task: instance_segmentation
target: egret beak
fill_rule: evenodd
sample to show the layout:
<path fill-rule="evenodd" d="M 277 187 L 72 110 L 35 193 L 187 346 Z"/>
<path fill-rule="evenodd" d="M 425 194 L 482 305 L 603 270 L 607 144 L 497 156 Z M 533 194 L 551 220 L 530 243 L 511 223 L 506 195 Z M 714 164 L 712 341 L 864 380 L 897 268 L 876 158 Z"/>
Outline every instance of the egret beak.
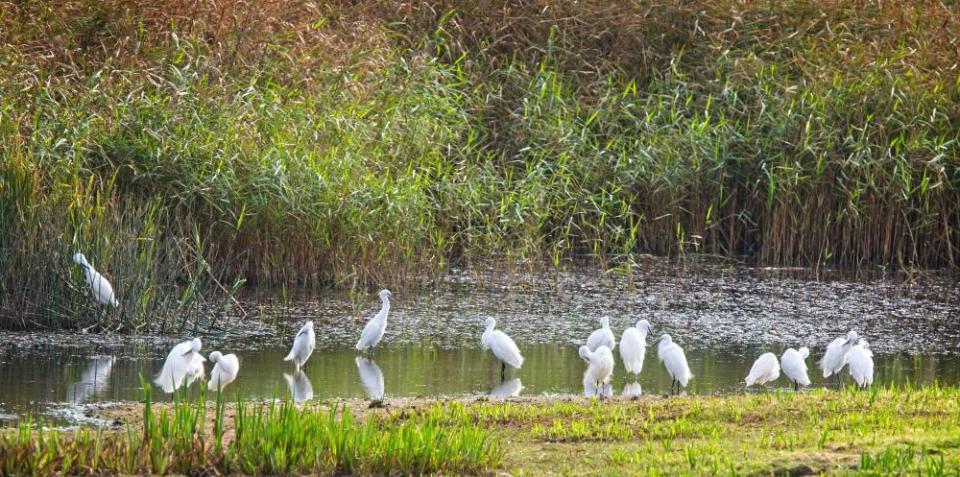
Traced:
<path fill-rule="evenodd" d="M 185 357 L 193 353 L 193 351 L 192 349 L 186 352 L 181 355 L 183 357 Z"/>

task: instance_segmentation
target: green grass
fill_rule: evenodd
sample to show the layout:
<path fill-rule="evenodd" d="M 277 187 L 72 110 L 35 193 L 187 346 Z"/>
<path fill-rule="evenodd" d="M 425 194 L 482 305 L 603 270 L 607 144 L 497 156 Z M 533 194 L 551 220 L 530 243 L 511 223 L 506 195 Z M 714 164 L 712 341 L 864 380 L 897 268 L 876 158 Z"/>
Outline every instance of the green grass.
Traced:
<path fill-rule="evenodd" d="M 693 252 L 745 257 L 756 263 L 822 266 L 957 267 L 960 223 L 960 79 L 953 39 L 960 22 L 954 9 L 932 2 L 735 2 L 731 0 L 658 3 L 549 0 L 541 5 L 448 1 L 432 4 L 279 2 L 270 6 L 159 5 L 136 12 L 113 2 L 75 0 L 54 4 L 30 2 L 0 9 L 7 26 L 0 36 L 0 244 L 0 326 L 7 328 L 57 327 L 169 331 L 203 325 L 242 283 L 272 286 L 403 287 L 426 283 L 452 265 L 494 260 L 526 266 L 559 265 L 587 256 L 607 266 L 629 265 L 642 253 L 683 257 Z M 117 285 L 122 310 L 108 315 L 91 307 L 69 255 L 79 248 Z"/>
<path fill-rule="evenodd" d="M 256 475 L 325 474 L 357 475 L 367 474 L 479 473 L 499 465 L 503 455 L 502 444 L 487 430 L 458 418 L 445 406 L 439 404 L 390 420 L 370 416 L 361 421 L 356 420 L 348 407 L 313 404 L 301 407 L 289 402 L 275 402 L 267 404 L 238 404 L 233 409 L 233 421 L 225 420 L 224 403 L 219 395 L 211 421 L 205 400 L 182 401 L 155 410 L 148 397 L 144 407 L 142 425 L 119 431 L 79 429 L 75 431 L 35 428 L 29 419 L 21 421 L 17 429 L 0 433 L 0 475 L 149 474 L 159 475 L 208 473 Z M 233 433 L 226 438 L 226 428 Z"/>
<path fill-rule="evenodd" d="M 326 407 L 315 403 L 300 407 L 287 403 L 245 404 L 238 407 L 185 402 L 169 406 L 145 404 L 143 427 L 134 422 L 125 431 L 37 430 L 24 420 L 19 428 L 0 432 L 0 473 L 19 475 L 97 473 L 181 473 L 213 472 L 246 475 L 286 475 L 302 473 L 359 474 L 484 474 L 504 472 L 514 475 L 861 475 L 956 476 L 960 471 L 960 387 L 875 387 L 865 392 L 854 389 L 719 396 L 644 397 L 636 400 L 540 398 L 461 402 L 392 401 L 387 409 L 368 409 L 349 403 Z M 225 415 L 218 427 L 216 415 Z"/>

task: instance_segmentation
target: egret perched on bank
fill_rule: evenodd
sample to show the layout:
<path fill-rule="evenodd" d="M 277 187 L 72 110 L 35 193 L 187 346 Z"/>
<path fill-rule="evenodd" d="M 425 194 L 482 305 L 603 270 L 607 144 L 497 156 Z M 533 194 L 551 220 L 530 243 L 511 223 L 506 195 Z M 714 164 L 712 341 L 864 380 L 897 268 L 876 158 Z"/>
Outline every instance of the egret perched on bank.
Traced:
<path fill-rule="evenodd" d="M 872 352 L 869 348 L 865 339 L 859 339 L 858 343 L 851 348 L 845 355 L 844 360 L 848 365 L 848 372 L 860 388 L 873 384 L 874 365 Z"/>
<path fill-rule="evenodd" d="M 182 342 L 173 347 L 166 359 L 161 372 L 153 382 L 162 388 L 165 393 L 172 393 L 183 385 L 185 378 L 187 387 L 195 380 L 204 375 L 203 363 L 207 360 L 199 353 L 202 346 L 200 338 L 194 338 L 193 340 Z"/>
<path fill-rule="evenodd" d="M 671 393 L 673 393 L 674 385 L 678 383 L 677 389 L 678 393 L 680 387 L 685 387 L 689 381 L 693 376 L 690 370 L 683 350 L 680 346 L 673 342 L 670 334 L 664 334 L 657 340 L 658 348 L 658 357 L 672 378 L 671 389 Z"/>
<path fill-rule="evenodd" d="M 378 365 L 370 358 L 361 356 L 357 356 L 355 359 L 362 385 L 372 401 L 379 402 L 383 400 L 384 396 L 384 377 L 382 372 Z"/>
<path fill-rule="evenodd" d="M 845 338 L 837 338 L 828 345 L 825 353 L 820 363 L 824 379 L 835 374 L 837 377 L 837 386 L 840 387 L 840 372 L 846 363 L 844 357 L 849 350 L 857 341 L 859 337 L 856 331 L 850 330 Z"/>
<path fill-rule="evenodd" d="M 606 395 L 605 389 L 611 378 L 614 367 L 614 360 L 612 352 L 606 345 L 600 345 L 595 351 L 591 351 L 588 345 L 579 347 L 579 356 L 589 363 L 588 367 L 585 372 L 583 380 L 585 387 L 592 386 L 596 388 L 599 395 Z"/>
<path fill-rule="evenodd" d="M 505 374 L 506 364 L 520 370 L 524 360 L 516 344 L 508 335 L 501 331 L 494 329 L 496 325 L 496 320 L 489 316 L 485 321 L 485 330 L 481 337 L 481 344 L 483 349 L 490 350 L 501 363 L 501 381 L 505 380 Z"/>
<path fill-rule="evenodd" d="M 586 346 L 592 351 L 596 351 L 601 346 L 606 346 L 611 352 L 615 347 L 615 337 L 612 331 L 609 327 L 609 317 L 603 316 L 598 319 L 601 327 L 590 334 L 587 340 Z"/>
<path fill-rule="evenodd" d="M 315 335 L 313 322 L 309 319 L 301 328 L 295 336 L 295 340 L 290 352 L 283 360 L 286 361 L 294 361 L 295 368 L 298 372 L 312 354 L 315 348 Z"/>
<path fill-rule="evenodd" d="M 805 361 L 809 355 L 809 349 L 806 347 L 802 347 L 798 350 L 791 348 L 787 349 L 783 354 L 781 358 L 781 365 L 783 373 L 794 383 L 795 390 L 798 390 L 800 386 L 809 386 L 811 383 L 807 373 L 807 366 Z"/>
<path fill-rule="evenodd" d="M 637 375 L 641 372 L 645 356 L 646 343 L 645 341 L 650 329 L 650 323 L 644 319 L 640 319 L 634 327 L 629 327 L 623 332 L 620 343 L 620 355 L 627 373 L 631 373 Z"/>
<path fill-rule="evenodd" d="M 780 374 L 780 365 L 775 354 L 767 352 L 763 354 L 754 362 L 748 375 L 745 379 L 745 383 L 748 387 L 755 384 L 764 385 L 777 379 Z"/>
<path fill-rule="evenodd" d="M 74 262 L 82 266 L 84 269 L 86 281 L 91 290 L 96 302 L 103 305 L 111 305 L 118 308 L 119 303 L 116 297 L 112 286 L 109 281 L 98 272 L 93 267 L 82 253 L 78 252 L 73 257 Z"/>
<path fill-rule="evenodd" d="M 379 292 L 379 296 L 382 302 L 381 309 L 366 325 L 356 346 L 357 351 L 372 350 L 382 339 L 386 329 L 388 316 L 390 308 L 390 298 L 392 295 L 389 290 L 384 289 Z"/>
<path fill-rule="evenodd" d="M 209 391 L 219 391 L 235 380 L 239 371 L 239 362 L 236 354 L 229 354 L 223 355 L 220 351 L 215 351 L 209 354 L 209 361 L 215 365 L 211 372 L 208 387 Z"/>

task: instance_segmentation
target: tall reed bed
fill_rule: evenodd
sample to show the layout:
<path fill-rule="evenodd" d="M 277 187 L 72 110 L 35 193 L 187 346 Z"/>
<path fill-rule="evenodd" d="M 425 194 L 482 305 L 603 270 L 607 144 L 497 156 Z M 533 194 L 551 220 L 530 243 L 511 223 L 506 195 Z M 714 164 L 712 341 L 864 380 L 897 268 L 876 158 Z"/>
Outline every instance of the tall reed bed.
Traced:
<path fill-rule="evenodd" d="M 0 281 L 4 327 L 165 328 L 183 308 L 202 308 L 213 292 L 222 296 L 236 284 L 349 287 L 418 285 L 450 266 L 492 259 L 533 266 L 587 256 L 610 265 L 630 264 L 642 252 L 683 257 L 690 252 L 746 257 L 756 263 L 818 266 L 954 267 L 958 266 L 960 85 L 956 44 L 957 13 L 935 2 L 676 2 L 657 4 L 554 0 L 521 5 L 508 2 L 337 3 L 207 4 L 169 0 L 155 5 L 77 0 L 60 5 L 32 4 L 5 7 L 0 82 Z M 67 257 L 81 247 L 119 286 L 125 312 L 102 319 L 89 306 Z"/>
<path fill-rule="evenodd" d="M 4 475 L 37 475 L 94 473 L 146 474 L 155 475 L 209 473 L 257 475 L 281 475 L 318 473 L 351 475 L 370 474 L 479 473 L 499 466 L 505 450 L 491 432 L 459 417 L 452 425 L 446 406 L 440 405 L 396 419 L 384 419 L 369 415 L 359 423 L 348 408 L 335 406 L 325 410 L 317 405 L 300 407 L 290 402 L 263 404 L 236 404 L 232 427 L 226 422 L 222 397 L 218 395 L 212 430 L 208 427 L 207 404 L 203 397 L 192 401 L 179 400 L 169 409 L 155 410 L 148 398 L 145 404 L 142 429 L 129 428 L 125 431 L 79 429 L 75 431 L 35 428 L 29 420 L 23 420 L 15 431 L 0 432 L 0 472 Z"/>

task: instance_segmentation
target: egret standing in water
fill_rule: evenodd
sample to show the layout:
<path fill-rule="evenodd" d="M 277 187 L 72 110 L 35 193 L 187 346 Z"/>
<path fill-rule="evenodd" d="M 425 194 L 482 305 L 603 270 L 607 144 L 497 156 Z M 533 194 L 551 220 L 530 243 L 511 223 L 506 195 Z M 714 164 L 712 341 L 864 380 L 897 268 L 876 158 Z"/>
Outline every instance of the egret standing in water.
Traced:
<path fill-rule="evenodd" d="M 844 360 L 848 365 L 848 372 L 857 384 L 857 386 L 862 388 L 873 384 L 874 365 L 872 352 L 869 348 L 866 340 L 859 339 L 858 343 L 851 348 L 845 355 Z"/>
<path fill-rule="evenodd" d="M 183 385 L 185 378 L 188 386 L 196 379 L 204 375 L 203 364 L 205 358 L 199 353 L 202 346 L 200 338 L 195 338 L 191 341 L 186 341 L 178 344 L 171 350 L 166 359 L 161 372 L 153 382 L 162 388 L 165 393 L 172 393 Z"/>
<path fill-rule="evenodd" d="M 680 387 L 685 387 L 689 381 L 693 376 L 690 370 L 683 350 L 680 346 L 673 342 L 670 334 L 664 334 L 657 340 L 658 348 L 658 357 L 672 378 L 671 389 L 672 394 L 674 390 L 674 385 L 677 385 L 677 393 Z"/>
<path fill-rule="evenodd" d="M 295 337 L 294 343 L 288 355 L 282 360 L 287 361 L 294 361 L 295 368 L 298 372 L 312 354 L 315 348 L 315 335 L 313 322 L 309 319 L 298 332 Z"/>
<path fill-rule="evenodd" d="M 609 317 L 603 316 L 598 320 L 601 326 L 601 327 L 590 334 L 587 340 L 586 346 L 592 351 L 596 351 L 601 346 L 606 346 L 611 352 L 615 347 L 615 337 L 609 326 Z"/>
<path fill-rule="evenodd" d="M 811 383 L 807 373 L 807 366 L 805 361 L 809 355 L 809 349 L 806 347 L 802 347 L 798 350 L 791 348 L 787 349 L 783 354 L 781 358 L 781 365 L 783 373 L 794 383 L 795 392 L 801 386 L 809 386 Z"/>
<path fill-rule="evenodd" d="M 620 355 L 627 373 L 631 373 L 638 376 L 641 372 L 645 356 L 646 345 L 645 341 L 650 329 L 650 324 L 646 319 L 642 319 L 637 322 L 635 327 L 628 328 L 623 332 L 620 343 Z"/>
<path fill-rule="evenodd" d="M 506 334 L 499 330 L 495 330 L 496 321 L 493 317 L 488 317 L 485 322 L 486 327 L 481 337 L 481 344 L 484 350 L 491 350 L 494 355 L 501 363 L 501 383 L 505 378 L 505 369 L 508 364 L 516 369 L 520 369 L 524 360 L 515 342 Z"/>
<path fill-rule="evenodd" d="M 840 372 L 846 363 L 844 357 L 846 354 L 857 341 L 859 337 L 856 331 L 850 330 L 845 338 L 837 338 L 829 344 L 823 357 L 819 363 L 823 372 L 823 377 L 827 378 L 831 375 L 837 375 L 837 387 L 840 388 Z"/>
<path fill-rule="evenodd" d="M 780 365 L 776 356 L 772 353 L 764 353 L 755 361 L 745 381 L 746 386 L 751 386 L 755 384 L 764 385 L 779 378 L 780 372 Z"/>
<path fill-rule="evenodd" d="M 78 252 L 73 256 L 74 262 L 82 266 L 84 269 L 86 281 L 91 290 L 96 302 L 103 305 L 111 305 L 115 307 L 119 307 L 119 302 L 115 296 L 113 288 L 109 281 L 98 272 L 93 267 L 82 253 Z"/>
<path fill-rule="evenodd" d="M 239 370 L 239 362 L 236 354 L 230 354 L 224 355 L 218 351 L 214 351 L 209 356 L 209 361 L 214 364 L 208 386 L 209 391 L 219 391 L 235 380 Z"/>
<path fill-rule="evenodd" d="M 381 340 L 385 333 L 390 306 L 390 298 L 392 295 L 389 290 L 384 289 L 379 292 L 379 296 L 382 302 L 381 310 L 367 323 L 362 332 L 360 339 L 356 345 L 356 350 L 361 351 L 372 350 Z"/>
<path fill-rule="evenodd" d="M 591 351 L 588 345 L 579 347 L 579 356 L 589 363 L 588 367 L 584 375 L 583 381 L 586 388 L 593 387 L 597 388 L 597 393 L 602 396 L 606 394 L 607 385 L 610 381 L 614 367 L 614 360 L 612 352 L 606 345 L 600 345 L 595 351 Z"/>

